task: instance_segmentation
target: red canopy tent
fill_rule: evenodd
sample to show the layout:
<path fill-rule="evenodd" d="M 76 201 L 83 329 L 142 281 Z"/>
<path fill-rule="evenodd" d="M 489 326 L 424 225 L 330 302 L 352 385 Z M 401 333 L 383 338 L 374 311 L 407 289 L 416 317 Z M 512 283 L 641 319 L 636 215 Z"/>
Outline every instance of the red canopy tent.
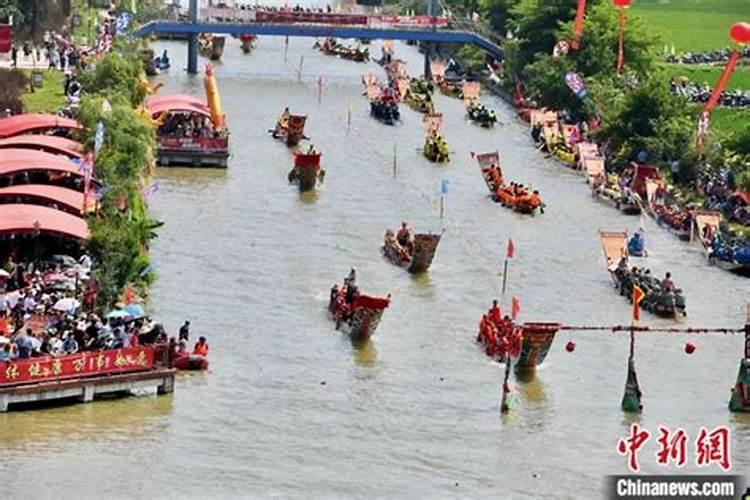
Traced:
<path fill-rule="evenodd" d="M 79 122 L 71 119 L 49 114 L 22 114 L 0 119 L 0 138 L 5 138 L 28 133 L 56 129 L 80 130 L 82 127 Z"/>
<path fill-rule="evenodd" d="M 84 174 L 79 165 L 64 157 L 45 152 L 28 149 L 10 149 L 3 149 L 0 155 L 0 176 L 11 175 L 28 171 L 41 170 L 53 171 L 83 177 Z"/>
<path fill-rule="evenodd" d="M 205 101 L 199 99 L 188 95 L 180 94 L 175 94 L 171 95 L 159 95 L 151 96 L 146 99 L 145 106 L 152 116 L 165 112 L 187 112 L 196 113 L 205 116 L 210 116 L 210 110 Z"/>
<path fill-rule="evenodd" d="M 78 142 L 62 137 L 43 135 L 30 135 L 21 135 L 0 139 L 0 149 L 12 148 L 37 150 L 55 154 L 59 154 L 64 155 L 70 158 L 81 158 L 83 155 L 83 145 Z"/>
<path fill-rule="evenodd" d="M 0 202 L 4 199 L 15 199 L 20 198 L 32 200 L 28 203 L 33 204 L 37 201 L 43 205 L 48 204 L 56 204 L 64 211 L 80 216 L 83 212 L 83 206 L 84 198 L 83 193 L 63 187 L 53 185 L 37 184 L 25 184 L 0 188 Z"/>
<path fill-rule="evenodd" d="M 88 226 L 85 220 L 67 213 L 47 207 L 36 205 L 14 204 L 0 205 L 0 235 L 23 234 L 36 233 L 70 238 L 78 240 L 86 240 L 89 236 Z"/>

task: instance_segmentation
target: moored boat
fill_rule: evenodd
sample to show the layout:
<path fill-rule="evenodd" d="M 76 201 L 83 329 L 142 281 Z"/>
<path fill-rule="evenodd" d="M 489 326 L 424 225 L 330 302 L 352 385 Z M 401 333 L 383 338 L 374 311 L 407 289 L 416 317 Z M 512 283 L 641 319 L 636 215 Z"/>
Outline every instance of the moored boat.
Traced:
<path fill-rule="evenodd" d="M 294 158 L 294 166 L 288 175 L 289 183 L 298 183 L 300 191 L 309 191 L 314 189 L 319 182 L 322 182 L 325 175 L 325 171 L 321 169 L 320 163 L 321 153 L 315 151 L 311 148 L 307 153 L 295 153 Z"/>
<path fill-rule="evenodd" d="M 206 65 L 204 81 L 206 101 L 186 95 L 156 95 L 146 98 L 145 107 L 157 129 L 158 161 L 162 166 L 180 165 L 197 167 L 202 166 L 227 168 L 229 153 L 229 134 L 213 71 L 210 65 Z"/>
<path fill-rule="evenodd" d="M 196 354 L 185 354 L 174 359 L 172 365 L 175 368 L 179 370 L 188 371 L 207 370 L 209 366 L 208 359 L 204 356 Z"/>
<path fill-rule="evenodd" d="M 340 288 L 336 283 L 330 291 L 328 309 L 336 323 L 336 329 L 344 331 L 350 335 L 354 340 L 365 340 L 374 334 L 381 320 L 384 310 L 390 305 L 390 294 L 386 297 L 380 297 L 360 294 L 356 286 L 352 282 L 352 273 Z"/>
<path fill-rule="evenodd" d="M 410 234 L 407 238 L 399 238 L 400 234 L 389 229 L 385 233 L 383 249 L 384 255 L 393 263 L 399 266 L 404 267 L 411 273 L 415 274 L 426 271 L 430 266 L 434 258 L 437 248 L 443 234 L 421 233 L 415 233 L 412 238 Z"/>
<path fill-rule="evenodd" d="M 289 108 L 285 108 L 282 114 L 278 120 L 274 129 L 270 131 L 273 138 L 284 141 L 290 147 L 298 145 L 301 140 L 307 138 L 304 134 L 304 129 L 306 122 L 306 115 L 293 115 L 289 112 Z"/>
<path fill-rule="evenodd" d="M 618 176 L 612 174 L 608 175 L 602 170 L 590 177 L 591 183 L 592 196 L 593 196 L 613 206 L 627 215 L 639 215 L 642 211 L 639 197 L 628 188 L 620 186 Z M 587 166 L 594 162 L 587 161 Z"/>
<path fill-rule="evenodd" d="M 717 211 L 699 210 L 694 213 L 695 229 L 693 236 L 699 240 L 711 264 L 729 271 L 745 275 L 750 275 L 750 243 L 733 240 L 724 233 L 721 228 L 721 213 Z"/>

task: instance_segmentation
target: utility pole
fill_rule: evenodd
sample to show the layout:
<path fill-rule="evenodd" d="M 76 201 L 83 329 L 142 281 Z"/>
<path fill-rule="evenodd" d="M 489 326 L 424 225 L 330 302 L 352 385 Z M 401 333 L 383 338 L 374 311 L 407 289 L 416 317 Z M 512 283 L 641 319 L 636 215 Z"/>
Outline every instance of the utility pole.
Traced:
<path fill-rule="evenodd" d="M 188 40 L 188 53 L 187 70 L 188 74 L 197 74 L 198 70 L 197 33 L 190 33 Z M 195 25 L 197 22 L 198 9 L 197 0 L 190 0 L 189 5 L 189 23 Z"/>

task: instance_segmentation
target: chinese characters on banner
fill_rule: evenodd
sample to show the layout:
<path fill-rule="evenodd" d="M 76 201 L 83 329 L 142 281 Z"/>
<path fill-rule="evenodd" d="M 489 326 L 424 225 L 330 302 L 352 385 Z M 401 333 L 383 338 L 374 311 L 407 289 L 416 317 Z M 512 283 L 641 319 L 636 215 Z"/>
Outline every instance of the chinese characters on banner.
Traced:
<path fill-rule="evenodd" d="M 153 368 L 154 362 L 154 352 L 151 346 L 102 351 L 90 351 L 59 357 L 43 357 L 12 361 L 0 362 L 0 387 L 20 384 L 89 376 L 148 370 Z"/>
<path fill-rule="evenodd" d="M 719 426 L 712 430 L 701 427 L 698 435 L 694 442 L 694 464 L 699 467 L 707 467 L 713 464 L 717 465 L 724 471 L 731 470 L 730 451 L 730 432 L 728 426 Z M 668 428 L 660 426 L 657 440 L 658 448 L 655 456 L 657 465 L 666 467 L 671 465 L 682 468 L 688 461 L 688 452 L 690 441 L 686 432 L 680 428 L 673 432 Z M 627 457 L 630 470 L 637 473 L 640 469 L 639 452 L 642 447 L 651 437 L 651 433 L 635 422 L 631 427 L 629 437 L 618 440 L 617 449 L 619 454 Z"/>

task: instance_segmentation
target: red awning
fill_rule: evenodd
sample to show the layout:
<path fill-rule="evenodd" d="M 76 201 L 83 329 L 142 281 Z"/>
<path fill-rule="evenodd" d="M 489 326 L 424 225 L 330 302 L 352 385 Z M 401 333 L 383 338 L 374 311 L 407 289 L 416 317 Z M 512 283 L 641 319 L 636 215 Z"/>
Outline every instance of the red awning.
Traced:
<path fill-rule="evenodd" d="M 0 149 L 13 148 L 19 148 L 39 150 L 55 154 L 61 154 L 73 158 L 79 158 L 83 156 L 83 145 L 78 142 L 63 137 L 43 135 L 20 135 L 3 139 L 0 139 Z"/>
<path fill-rule="evenodd" d="M 165 112 L 187 112 L 196 113 L 205 116 L 210 116 L 210 110 L 205 102 L 194 97 L 182 94 L 176 94 L 174 95 L 159 95 L 151 96 L 146 99 L 145 106 L 153 116 Z"/>
<path fill-rule="evenodd" d="M 78 165 L 69 159 L 59 155 L 28 149 L 10 149 L 3 149 L 0 155 L 0 176 L 11 175 L 27 171 L 41 170 L 45 170 L 68 173 L 78 176 L 83 176 L 83 173 Z"/>
<path fill-rule="evenodd" d="M 77 121 L 55 115 L 43 114 L 22 114 L 0 119 L 0 138 L 12 137 L 17 135 L 57 128 L 76 130 L 83 128 Z"/>
<path fill-rule="evenodd" d="M 83 193 L 70 189 L 54 185 L 32 184 L 26 184 L 0 188 L 0 199 L 20 197 L 38 200 L 47 203 L 52 203 L 56 204 L 60 207 L 64 207 L 66 211 L 72 211 L 80 215 L 83 207 Z"/>
<path fill-rule="evenodd" d="M 0 205 L 0 235 L 21 234 L 33 233 L 38 231 L 42 234 L 67 237 L 82 240 L 88 239 L 89 233 L 86 221 L 79 217 L 51 208 L 38 205 L 14 204 Z"/>

